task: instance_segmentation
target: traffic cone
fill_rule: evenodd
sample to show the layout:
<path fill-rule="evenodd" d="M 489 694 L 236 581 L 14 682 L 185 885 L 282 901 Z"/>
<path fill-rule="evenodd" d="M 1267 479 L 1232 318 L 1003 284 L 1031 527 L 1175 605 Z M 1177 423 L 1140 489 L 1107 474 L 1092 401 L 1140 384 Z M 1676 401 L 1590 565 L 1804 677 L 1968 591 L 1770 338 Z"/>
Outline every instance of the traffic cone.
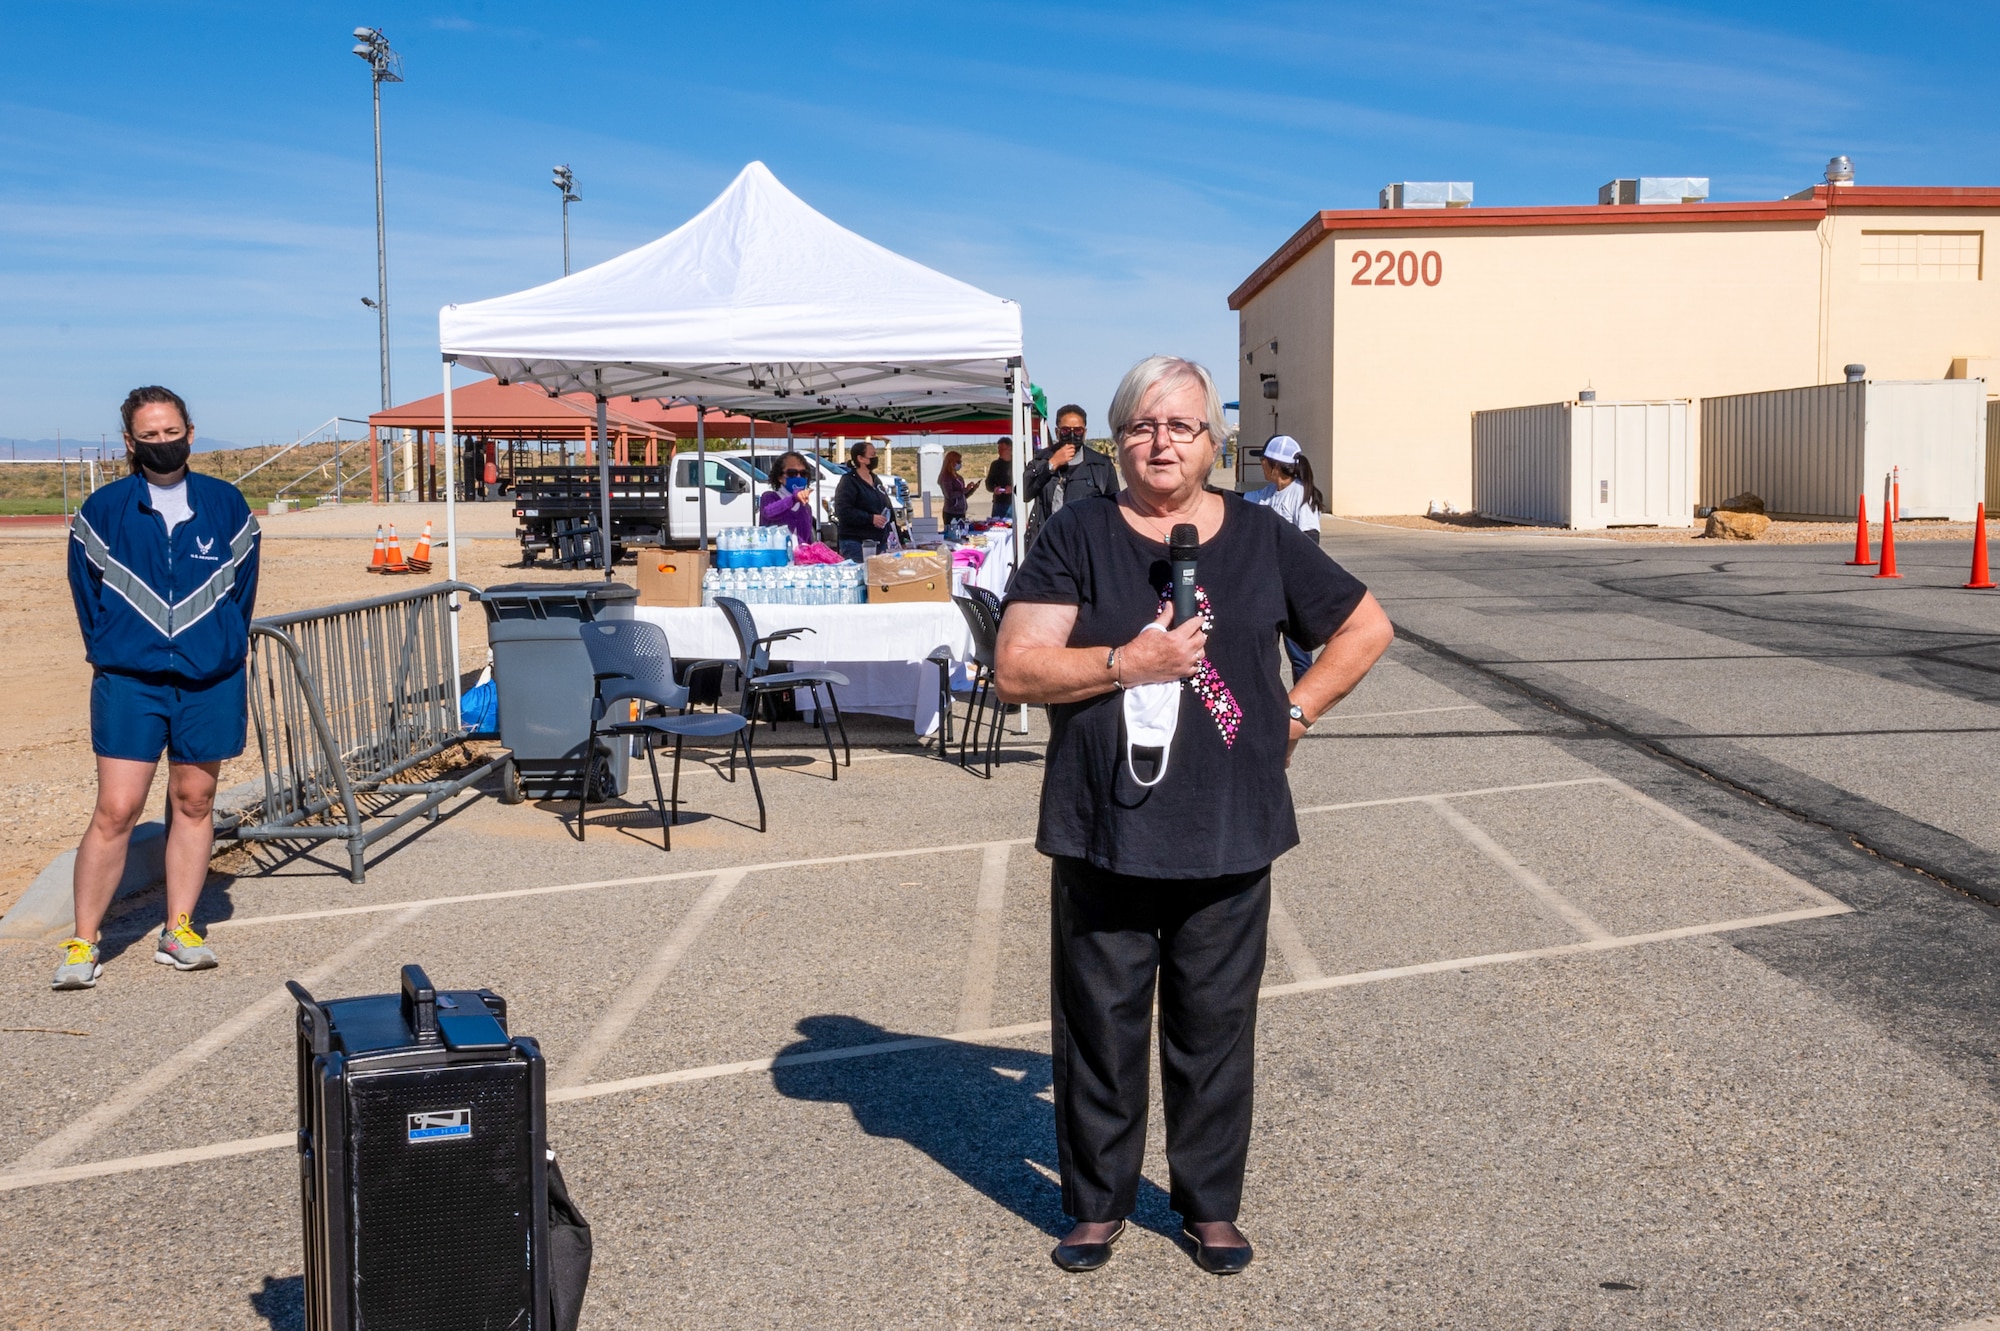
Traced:
<path fill-rule="evenodd" d="M 433 523 L 427 520 L 414 551 L 407 561 L 409 567 L 417 572 L 424 573 L 429 572 L 432 566 L 431 555 Z"/>
<path fill-rule="evenodd" d="M 1993 589 L 1995 585 L 1990 576 L 1985 511 L 1983 501 L 1977 508 L 1970 581 L 1963 586 L 1968 589 Z"/>
<path fill-rule="evenodd" d="M 366 569 L 368 573 L 383 573 L 387 563 L 385 541 L 383 529 L 379 524 L 374 541 L 373 555 Z"/>
<path fill-rule="evenodd" d="M 1858 508 L 1857 531 L 1854 558 L 1846 562 L 1850 566 L 1874 566 L 1875 562 L 1870 551 L 1865 493 L 1858 496 Z"/>
<path fill-rule="evenodd" d="M 401 551 L 399 541 L 394 524 L 390 524 L 388 530 L 388 541 L 387 562 L 382 571 L 386 573 L 407 573 L 413 571 L 405 561 Z"/>
<path fill-rule="evenodd" d="M 1902 576 L 1897 570 L 1893 540 L 1894 523 L 1885 513 L 1885 518 L 1879 571 L 1872 577 L 1879 578 L 1898 579 Z"/>

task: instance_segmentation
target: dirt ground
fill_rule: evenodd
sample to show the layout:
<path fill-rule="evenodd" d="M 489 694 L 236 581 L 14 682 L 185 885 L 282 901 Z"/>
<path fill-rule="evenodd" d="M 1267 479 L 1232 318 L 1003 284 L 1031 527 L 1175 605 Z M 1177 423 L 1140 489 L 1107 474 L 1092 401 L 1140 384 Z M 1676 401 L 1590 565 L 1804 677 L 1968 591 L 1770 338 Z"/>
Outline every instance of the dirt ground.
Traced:
<path fill-rule="evenodd" d="M 66 537 L 57 529 L 46 536 L 23 536 L 0 540 L 0 583 L 11 589 L 0 605 L 0 633 L 8 648 L 10 705 L 0 712 L 0 912 L 7 908 L 57 854 L 74 846 L 87 821 L 95 793 L 94 764 L 89 742 L 88 693 L 90 679 L 69 595 L 66 574 Z M 258 613 L 275 614 L 403 590 L 421 582 L 417 575 L 389 579 L 364 573 L 370 543 L 351 540 L 283 539 L 264 543 Z M 477 586 L 520 580 L 546 581 L 593 580 L 602 574 L 520 569 L 518 545 L 506 540 L 463 541 L 460 556 L 460 579 Z M 462 618 L 463 665 L 470 671 L 485 664 L 484 617 L 475 609 Z M 247 755 L 224 768 L 223 787 L 256 777 L 255 758 Z M 157 780 L 147 817 L 160 817 L 164 783 Z M 443 578 L 442 550 L 432 579 Z"/>

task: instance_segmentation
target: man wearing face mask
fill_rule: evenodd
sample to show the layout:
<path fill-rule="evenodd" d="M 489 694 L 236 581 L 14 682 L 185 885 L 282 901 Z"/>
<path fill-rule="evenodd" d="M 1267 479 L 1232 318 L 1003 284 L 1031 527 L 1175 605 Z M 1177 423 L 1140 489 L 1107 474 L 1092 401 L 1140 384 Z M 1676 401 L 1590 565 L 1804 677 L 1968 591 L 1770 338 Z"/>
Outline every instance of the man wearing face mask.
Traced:
<path fill-rule="evenodd" d="M 1031 543 L 1043 523 L 1068 504 L 1094 496 L 1115 497 L 1120 489 L 1116 467 L 1108 456 L 1090 447 L 1086 440 L 1088 418 L 1082 407 L 1071 403 L 1060 408 L 1055 415 L 1055 442 L 1028 462 L 1023 473 L 1022 490 L 1032 506 L 1027 536 Z"/>
<path fill-rule="evenodd" d="M 163 751 L 169 764 L 167 792 L 172 814 L 165 852 L 166 921 L 156 941 L 154 961 L 185 971 L 212 969 L 218 960 L 192 923 L 212 853 L 212 807 L 220 764 L 243 751 L 246 735 L 245 664 L 259 568 L 259 529 L 242 494 L 230 483 L 189 471 L 192 425 L 183 399 L 165 387 L 133 389 L 120 408 L 131 476 L 102 487 L 85 500 L 71 526 L 69 579 L 88 662 L 93 666 L 90 713 L 98 782 L 97 801 L 74 862 L 75 936 L 65 942 L 52 987 L 62 990 L 93 988 L 100 974 L 99 931 L 124 869 L 131 834 L 142 813 Z"/>

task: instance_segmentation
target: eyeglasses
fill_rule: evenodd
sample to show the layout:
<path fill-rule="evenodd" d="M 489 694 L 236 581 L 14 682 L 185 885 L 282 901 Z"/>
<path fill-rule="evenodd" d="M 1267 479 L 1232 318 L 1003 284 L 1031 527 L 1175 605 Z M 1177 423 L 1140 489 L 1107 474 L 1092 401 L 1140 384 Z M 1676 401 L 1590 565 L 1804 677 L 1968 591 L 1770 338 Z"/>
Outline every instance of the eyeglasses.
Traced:
<path fill-rule="evenodd" d="M 782 478 L 786 479 L 797 478 L 810 478 L 810 472 L 800 469 L 787 469 L 780 473 Z"/>
<path fill-rule="evenodd" d="M 1208 423 L 1176 418 L 1164 420 L 1137 420 L 1128 422 L 1121 433 L 1121 438 L 1144 444 L 1153 443 L 1162 429 L 1173 444 L 1188 444 L 1210 429 Z"/>
<path fill-rule="evenodd" d="M 1076 443 L 1084 441 L 1086 437 L 1087 427 L 1057 427 L 1056 436 L 1060 442 L 1071 443 Z"/>

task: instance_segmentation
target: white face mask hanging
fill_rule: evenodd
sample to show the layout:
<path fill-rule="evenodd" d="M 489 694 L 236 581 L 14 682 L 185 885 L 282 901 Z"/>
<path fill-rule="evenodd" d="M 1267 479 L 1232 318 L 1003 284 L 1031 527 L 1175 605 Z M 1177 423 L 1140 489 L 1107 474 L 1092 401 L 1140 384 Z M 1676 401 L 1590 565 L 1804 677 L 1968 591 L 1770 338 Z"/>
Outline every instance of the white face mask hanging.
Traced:
<path fill-rule="evenodd" d="M 1122 705 L 1125 733 L 1125 761 L 1132 780 L 1142 788 L 1151 788 L 1164 779 L 1180 712 L 1182 681 L 1168 681 L 1135 686 L 1124 691 Z M 1140 777 L 1137 767 L 1142 764 L 1154 769 L 1150 780 Z M 1144 631 L 1165 631 L 1159 624 L 1149 624 Z"/>

